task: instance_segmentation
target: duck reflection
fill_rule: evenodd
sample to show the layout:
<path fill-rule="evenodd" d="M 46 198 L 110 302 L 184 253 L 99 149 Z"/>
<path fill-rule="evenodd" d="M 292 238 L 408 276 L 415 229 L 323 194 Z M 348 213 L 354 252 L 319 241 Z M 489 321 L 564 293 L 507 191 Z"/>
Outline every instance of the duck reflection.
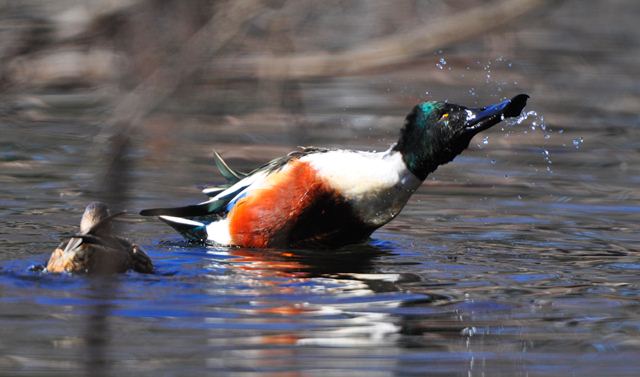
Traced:
<path fill-rule="evenodd" d="M 233 256 L 234 267 L 248 271 L 256 271 L 268 275 L 295 278 L 302 278 L 325 277 L 348 273 L 369 273 L 374 269 L 373 261 L 389 254 L 389 251 L 373 245 L 364 244 L 326 252 L 314 250 L 248 249 L 244 248 L 231 250 L 229 253 Z"/>
<path fill-rule="evenodd" d="M 303 250 L 277 250 L 231 249 L 223 263 L 251 288 L 231 288 L 225 294 L 246 295 L 249 289 L 253 297 L 248 304 L 236 310 L 241 319 L 233 318 L 235 325 L 239 322 L 254 330 L 252 335 L 241 340 L 243 347 L 250 343 L 252 350 L 247 357 L 224 361 L 227 368 L 229 362 L 239 363 L 230 367 L 241 368 L 246 367 L 276 369 L 280 372 L 290 372 L 292 376 L 298 375 L 296 371 L 306 369 L 299 365 L 291 365 L 310 359 L 303 357 L 309 348 L 344 349 L 348 347 L 360 347 L 358 353 L 364 350 L 373 355 L 386 353 L 385 346 L 395 347 L 401 327 L 400 319 L 392 314 L 393 310 L 408 300 L 423 300 L 422 296 L 404 292 L 398 285 L 418 278 L 411 274 L 386 273 L 379 271 L 380 261 L 393 252 L 387 247 L 368 244 L 323 253 Z M 225 344 L 229 339 L 226 330 L 230 320 L 213 317 L 206 320 L 211 326 L 209 344 L 221 344 L 223 336 Z M 217 355 L 208 360 L 210 365 L 218 365 L 222 362 Z M 214 261 L 216 270 L 220 268 L 220 258 Z M 212 295 L 222 293 L 217 289 Z"/>

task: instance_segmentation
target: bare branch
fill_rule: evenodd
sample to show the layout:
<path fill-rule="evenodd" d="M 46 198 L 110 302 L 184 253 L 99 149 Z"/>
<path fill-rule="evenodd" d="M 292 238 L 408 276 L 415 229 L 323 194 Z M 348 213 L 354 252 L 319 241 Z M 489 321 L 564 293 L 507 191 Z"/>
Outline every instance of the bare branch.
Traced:
<path fill-rule="evenodd" d="M 445 17 L 413 31 L 407 34 L 395 35 L 373 41 L 361 47 L 336 53 L 324 52 L 296 54 L 288 56 L 258 56 L 238 58 L 225 58 L 214 62 L 214 70 L 224 72 L 226 77 L 254 77 L 278 79 L 285 78 L 297 78 L 361 74 L 369 70 L 383 68 L 406 62 L 417 56 L 433 51 L 456 42 L 462 41 L 510 23 L 544 4 L 550 0 L 506 0 L 476 7 L 467 11 Z"/>

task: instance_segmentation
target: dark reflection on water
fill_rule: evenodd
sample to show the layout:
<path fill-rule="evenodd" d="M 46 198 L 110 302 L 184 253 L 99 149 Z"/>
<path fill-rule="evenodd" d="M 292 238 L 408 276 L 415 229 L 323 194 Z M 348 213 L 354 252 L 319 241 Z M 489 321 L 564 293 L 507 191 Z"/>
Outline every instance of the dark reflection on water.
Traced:
<path fill-rule="evenodd" d="M 214 145 L 235 165 L 246 170 L 301 144 L 383 149 L 395 140 L 404 113 L 429 89 L 429 98 L 445 98 L 472 105 L 525 91 L 532 95 L 529 109 L 539 113 L 517 125 L 496 129 L 472 141 L 471 149 L 428 179 L 398 218 L 376 233 L 369 244 L 325 251 L 227 249 L 186 244 L 159 222 L 130 216 L 123 223 L 126 233 L 143 246 L 158 267 L 155 275 L 129 273 L 107 281 L 79 276 L 55 276 L 29 270 L 30 265 L 43 263 L 60 239 L 73 230 L 86 203 L 100 195 L 96 175 L 103 166 L 98 158 L 102 141 L 88 109 L 72 107 L 76 93 L 37 93 L 54 105 L 42 119 L 25 122 L 0 120 L 0 322 L 0 374 L 11 375 L 229 375 L 408 375 L 635 376 L 639 370 L 640 334 L 640 125 L 637 112 L 637 39 L 622 39 L 613 15 L 630 17 L 619 12 L 600 14 L 608 22 L 603 39 L 596 39 L 588 23 L 575 25 L 573 14 L 584 2 L 563 2 L 566 6 L 539 25 L 523 25 L 507 60 L 475 55 L 477 41 L 442 53 L 453 69 L 424 76 L 426 66 L 432 70 L 441 55 L 425 57 L 399 74 L 303 82 L 288 87 L 305 112 L 277 113 L 262 109 L 243 82 L 228 84 L 221 97 L 198 108 L 197 94 L 186 93 L 134 137 L 130 209 L 187 204 L 201 199 L 197 185 L 221 182 L 208 158 Z M 578 30 L 570 47 L 550 42 L 563 40 L 565 30 Z M 539 127 L 543 114 L 549 138 Z M 484 66 L 491 59 L 491 81 Z M 254 105 L 258 114 L 244 113 Z"/>
<path fill-rule="evenodd" d="M 87 352 L 84 366 L 86 375 L 103 376 L 109 375 L 110 363 L 105 357 L 111 338 L 109 319 L 112 315 L 113 301 L 117 296 L 117 287 L 118 281 L 113 279 L 107 278 L 98 277 L 91 279 L 89 286 L 92 298 L 96 302 L 88 308 L 86 323 L 86 327 L 83 341 L 86 346 L 84 350 Z"/>

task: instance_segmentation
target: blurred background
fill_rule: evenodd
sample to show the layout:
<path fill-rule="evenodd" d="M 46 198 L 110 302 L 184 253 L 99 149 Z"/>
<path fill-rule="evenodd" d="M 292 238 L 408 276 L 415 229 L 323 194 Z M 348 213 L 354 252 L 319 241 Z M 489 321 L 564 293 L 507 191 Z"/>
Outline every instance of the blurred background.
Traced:
<path fill-rule="evenodd" d="M 640 1 L 461 0 L 324 0 L 108 0 L 0 0 L 0 253 L 0 375 L 117 375 L 132 371 L 144 375 L 426 375 L 637 375 L 640 345 L 639 258 L 640 170 Z M 383 151 L 396 140 L 405 115 L 421 100 L 444 100 L 468 106 L 483 106 L 521 93 L 532 96 L 522 117 L 476 137 L 466 152 L 430 176 L 399 217 L 374 234 L 369 245 L 321 253 L 284 250 L 257 251 L 189 245 L 156 220 L 128 216 L 121 230 L 148 251 L 159 272 L 151 277 L 131 273 L 102 285 L 83 277 L 55 276 L 30 271 L 29 267 L 46 261 L 50 251 L 76 228 L 85 205 L 96 198 L 135 214 L 141 208 L 190 204 L 202 200 L 201 186 L 222 182 L 211 161 L 213 147 L 233 166 L 246 171 L 303 144 Z"/>

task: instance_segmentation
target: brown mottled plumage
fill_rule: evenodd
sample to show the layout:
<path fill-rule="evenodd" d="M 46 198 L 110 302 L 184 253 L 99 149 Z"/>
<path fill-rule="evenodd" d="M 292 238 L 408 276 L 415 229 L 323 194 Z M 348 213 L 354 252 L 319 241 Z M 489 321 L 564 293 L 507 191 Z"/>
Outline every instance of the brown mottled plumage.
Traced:
<path fill-rule="evenodd" d="M 61 243 L 53 252 L 46 266 L 47 271 L 58 273 L 64 272 L 97 274 L 120 273 L 131 269 L 143 273 L 153 273 L 153 266 L 151 260 L 141 248 L 125 239 L 112 234 L 111 220 L 122 213 L 111 215 L 106 205 L 99 202 L 93 202 L 87 206 L 81 220 L 80 232 L 74 236 L 66 243 Z"/>

